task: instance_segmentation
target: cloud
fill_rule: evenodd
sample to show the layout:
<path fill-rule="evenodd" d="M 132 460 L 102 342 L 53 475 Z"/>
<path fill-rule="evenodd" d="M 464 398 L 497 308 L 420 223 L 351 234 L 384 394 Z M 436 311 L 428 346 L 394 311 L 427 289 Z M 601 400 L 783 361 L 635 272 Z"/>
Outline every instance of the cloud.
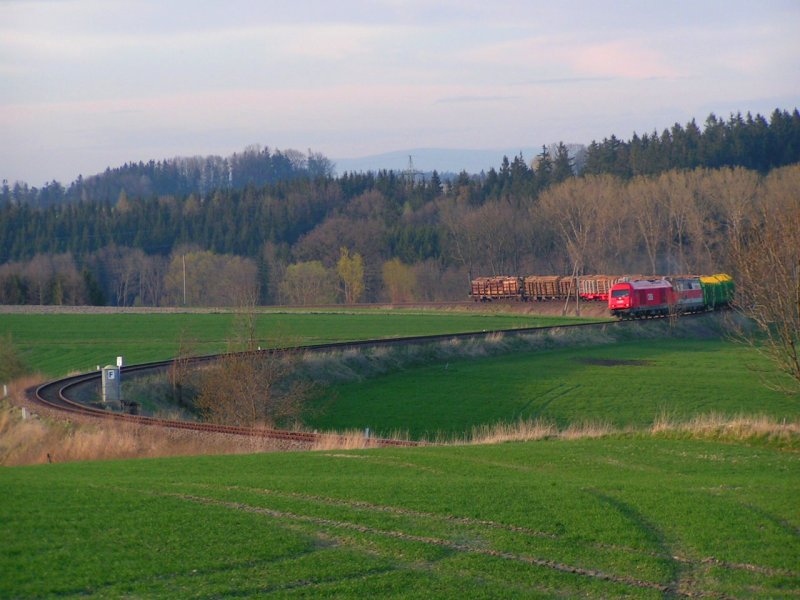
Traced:
<path fill-rule="evenodd" d="M 0 29 L 0 38 L 5 55 L 20 58 L 35 57 L 59 61 L 98 57 L 98 53 L 134 50 L 146 61 L 150 52 L 161 54 L 178 51 L 189 52 L 211 48 L 230 53 L 230 46 L 260 48 L 277 57 L 291 56 L 342 61 L 352 55 L 368 51 L 371 45 L 392 33 L 387 29 L 363 26 L 335 24 L 307 25 L 294 25 L 286 24 L 200 30 L 145 33 L 87 31 L 83 32 L 57 31 L 38 29 L 23 31 L 6 28 Z"/>
<path fill-rule="evenodd" d="M 600 83 L 616 81 L 619 77 L 609 76 L 585 76 L 583 77 L 577 76 L 575 77 L 564 77 L 546 78 L 526 80 L 520 83 L 520 85 L 561 85 L 565 84 L 570 85 L 574 84 L 595 83 Z"/>
<path fill-rule="evenodd" d="M 476 44 L 464 50 L 462 57 L 463 61 L 485 68 L 492 68 L 503 72 L 507 77 L 512 73 L 530 75 L 522 82 L 536 84 L 562 84 L 606 81 L 615 79 L 638 80 L 681 77 L 685 75 L 684 68 L 669 51 L 672 40 L 655 35 L 650 38 L 623 35 L 620 39 L 601 39 L 612 37 L 606 31 L 599 40 L 571 34 L 559 35 L 544 34 L 521 36 L 514 39 Z"/>
<path fill-rule="evenodd" d="M 511 101 L 520 99 L 520 96 L 498 95 L 463 95 L 459 96 L 444 97 L 436 100 L 435 104 L 457 104 L 480 103 L 503 102 Z"/>
<path fill-rule="evenodd" d="M 590 75 L 631 79 L 673 78 L 681 75 L 681 71 L 672 65 L 664 54 L 635 40 L 626 40 L 594 44 L 590 44 L 569 53 L 569 59 L 572 67 L 575 71 Z"/>
<path fill-rule="evenodd" d="M 199 154 L 212 151 L 218 138 L 231 148 L 254 141 L 302 148 L 322 140 L 340 156 L 428 145 L 470 146 L 543 143 L 564 137 L 584 141 L 634 128 L 647 130 L 734 107 L 743 111 L 759 108 L 747 100 L 756 89 L 763 96 L 797 98 L 800 48 L 795 30 L 800 26 L 797 0 L 778 0 L 768 9 L 740 0 L 731 0 L 722 12 L 715 3 L 699 4 L 686 13 L 663 3 L 627 3 L 623 8 L 605 3 L 559 4 L 509 0 L 501 6 L 478 1 L 381 0 L 311 0 L 290 4 L 274 1 L 106 0 L 0 1 L 0 126 L 5 142 L 0 164 L 11 178 L 37 169 L 49 178 L 75 142 L 78 131 L 86 149 L 94 139 L 104 149 L 108 139 L 127 157 L 149 158 L 155 146 Z M 103 169 L 112 159 L 97 151 Z"/>

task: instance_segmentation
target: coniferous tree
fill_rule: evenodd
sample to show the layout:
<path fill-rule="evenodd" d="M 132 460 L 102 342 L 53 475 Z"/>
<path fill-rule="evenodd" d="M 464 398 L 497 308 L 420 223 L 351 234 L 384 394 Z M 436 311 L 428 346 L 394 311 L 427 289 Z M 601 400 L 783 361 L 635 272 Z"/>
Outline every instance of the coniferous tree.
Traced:
<path fill-rule="evenodd" d="M 552 179 L 554 183 L 558 183 L 562 182 L 568 178 L 573 176 L 574 162 L 570 155 L 568 150 L 563 142 L 559 142 L 556 148 L 552 169 Z"/>
<path fill-rule="evenodd" d="M 542 145 L 542 152 L 537 157 L 535 164 L 536 181 L 540 191 L 546 188 L 553 182 L 553 163 L 548 150 L 546 146 Z"/>

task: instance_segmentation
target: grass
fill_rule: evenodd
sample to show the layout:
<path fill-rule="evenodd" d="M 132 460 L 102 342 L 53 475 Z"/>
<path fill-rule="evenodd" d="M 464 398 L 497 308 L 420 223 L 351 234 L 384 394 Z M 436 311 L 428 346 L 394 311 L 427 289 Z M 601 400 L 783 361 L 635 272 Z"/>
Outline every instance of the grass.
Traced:
<path fill-rule="evenodd" d="M 122 314 L 0 314 L 0 336 L 10 335 L 22 358 L 32 369 L 49 376 L 93 370 L 99 365 L 114 364 L 116 356 L 123 355 L 128 364 L 169 359 L 178 354 L 181 339 L 192 341 L 193 353 L 204 354 L 226 351 L 228 340 L 235 334 L 237 317 L 233 314 L 161 313 L 149 314 L 126 313 Z M 263 347 L 292 344 L 310 344 L 363 339 L 477 331 L 527 327 L 587 321 L 573 318 L 539 317 L 518 314 L 374 309 L 370 310 L 313 312 L 305 311 L 279 312 L 261 312 L 256 315 L 256 336 Z"/>
<path fill-rule="evenodd" d="M 248 453 L 290 449 L 291 447 L 274 440 L 166 429 L 128 423 L 110 422 L 73 422 L 49 417 L 20 407 L 25 389 L 39 382 L 29 377 L 16 380 L 10 387 L 9 399 L 0 399 L 0 465 L 9 466 L 71 461 L 214 454 Z"/>
<path fill-rule="evenodd" d="M 616 429 L 607 423 L 576 422 L 561 430 L 551 422 L 540 419 L 521 419 L 515 422 L 502 422 L 492 425 L 475 426 L 465 437 L 444 442 L 449 445 L 460 445 L 495 444 L 513 441 L 567 440 L 588 439 L 625 435 L 666 439 L 690 439 L 734 442 L 755 445 L 767 445 L 788 450 L 800 450 L 800 421 L 782 422 L 764 415 L 752 416 L 739 415 L 732 417 L 713 412 L 695 416 L 687 420 L 676 420 L 665 415 L 658 416 L 650 427 L 624 430 Z"/>
<path fill-rule="evenodd" d="M 0 454 L 3 464 L 46 460 L 49 451 L 56 463 L 0 469 L 0 597 L 27 598 L 88 595 L 103 597 L 271 597 L 534 598 L 796 597 L 800 584 L 800 448 L 797 400 L 765 389 L 759 380 L 769 371 L 756 353 L 716 338 L 680 339 L 649 329 L 633 329 L 614 342 L 603 333 L 561 334 L 528 342 L 495 336 L 483 344 L 315 358 L 310 366 L 330 379 L 360 381 L 336 384 L 320 421 L 348 432 L 344 439 L 323 439 L 314 452 L 63 463 L 68 460 L 206 452 L 259 452 L 266 448 L 233 448 L 230 441 L 167 440 L 159 433 L 144 429 L 56 423 L 44 418 L 21 420 L 20 409 L 0 404 Z M 131 327 L 127 335 L 152 352 L 166 352 L 179 323 L 204 324 L 204 320 L 126 322 L 115 315 L 97 326 Z M 377 433 L 406 429 L 409 436 L 440 435 L 454 441 L 451 445 L 410 449 L 361 449 L 364 426 Z M 47 340 L 46 328 L 35 319 L 13 330 L 14 342 L 36 359 L 37 342 Z M 232 325 L 231 316 L 199 329 L 209 345 Z M 369 325 L 394 336 L 401 322 L 380 320 Z M 314 327 L 347 325 L 332 315 L 322 315 Z M 75 334 L 94 353 L 101 335 Z M 54 332 L 66 351 L 70 337 Z M 266 340 L 270 319 L 258 323 Z M 74 321 L 50 322 L 54 330 Z M 350 320 L 351 334 L 364 323 Z"/>
<path fill-rule="evenodd" d="M 798 398 L 767 388 L 762 380 L 771 374 L 771 364 L 751 348 L 719 339 L 654 339 L 556 348 L 477 358 L 458 357 L 408 365 L 369 378 L 330 385 L 316 405 L 317 412 L 307 419 L 310 426 L 320 429 L 369 428 L 379 433 L 398 429 L 407 431 L 413 439 L 459 438 L 475 427 L 537 419 L 560 429 L 583 423 L 606 424 L 614 429 L 648 427 L 661 415 L 680 422 L 712 411 L 728 417 L 745 414 L 797 421 L 800 416 Z M 341 367 L 327 366 L 330 371 L 346 376 L 347 360 Z"/>
<path fill-rule="evenodd" d="M 611 436 L 598 439 L 474 446 L 344 451 L 41 465 L 0 470 L 0 596 L 14 598 L 89 595 L 108 597 L 219 597 L 267 595 L 278 597 L 588 597 L 656 598 L 701 595 L 771 598 L 792 596 L 800 586 L 800 511 L 797 504 L 800 455 L 774 448 L 705 441 Z"/>

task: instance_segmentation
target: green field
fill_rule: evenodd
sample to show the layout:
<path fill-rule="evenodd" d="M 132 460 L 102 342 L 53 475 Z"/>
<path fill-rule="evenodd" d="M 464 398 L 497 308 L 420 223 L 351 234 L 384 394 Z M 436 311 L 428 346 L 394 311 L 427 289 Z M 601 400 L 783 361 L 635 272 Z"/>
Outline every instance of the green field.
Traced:
<path fill-rule="evenodd" d="M 486 446 L 322 452 L 53 465 L 0 469 L 0 597 L 24 598 L 61 596 L 210 598 L 234 596 L 396 598 L 622 597 L 655 598 L 710 595 L 761 598 L 795 597 L 800 585 L 800 455 L 771 448 L 709 442 L 620 437 L 597 440 L 561 441 Z"/>
<path fill-rule="evenodd" d="M 115 361 L 116 356 L 123 355 L 128 365 L 172 358 L 178 353 L 180 339 L 193 340 L 193 351 L 199 355 L 226 351 L 228 341 L 237 334 L 237 316 L 230 313 L 203 314 L 191 313 L 167 314 L 125 314 L 0 314 L 0 336 L 10 335 L 30 368 L 54 377 L 74 371 L 88 371 Z M 256 336 L 263 347 L 321 343 L 364 339 L 532 327 L 574 322 L 585 322 L 586 319 L 542 317 L 496 313 L 395 310 L 363 310 L 316 312 L 303 311 L 262 313 L 256 314 Z"/>
<path fill-rule="evenodd" d="M 446 356 L 431 349 L 407 348 L 350 357 L 357 364 L 395 365 L 394 372 L 325 387 L 310 425 L 327 429 L 407 430 L 413 437 L 460 436 L 478 424 L 540 418 L 563 427 L 588 420 L 639 430 L 600 438 L 499 444 L 55 464 L 0 469 L 0 598 L 34 598 L 59 596 L 199 598 L 237 597 L 428 598 L 655 598 L 710 597 L 796 598 L 800 589 L 800 458 L 796 444 L 761 438 L 688 439 L 690 434 L 644 432 L 662 413 L 678 420 L 709 412 L 762 414 L 796 423 L 800 414 L 797 398 L 767 389 L 764 378 L 776 383 L 769 363 L 749 348 L 722 340 L 712 323 L 688 322 L 675 328 L 654 322 L 616 332 L 561 333 L 532 343 L 537 349 L 473 358 L 471 345 Z M 32 366 L 51 374 L 87 369 L 123 353 L 130 363 L 172 357 L 184 330 L 204 353 L 222 350 L 235 325 L 231 314 L 127 315 L 0 315 L 0 336 L 10 332 Z M 267 345 L 518 327 L 542 322 L 524 316 L 406 312 L 264 314 L 258 317 L 258 337 Z M 344 357 L 332 356 L 329 368 L 345 370 Z M 478 343 L 498 348 L 506 339 Z"/>
<path fill-rule="evenodd" d="M 678 421 L 713 412 L 729 416 L 764 414 L 778 419 L 797 420 L 800 415 L 800 404 L 795 397 L 767 387 L 765 382 L 776 382 L 771 363 L 748 346 L 718 339 L 652 339 L 582 347 L 573 347 L 505 355 L 488 358 L 451 360 L 405 369 L 360 381 L 328 386 L 317 405 L 318 411 L 307 423 L 319 429 L 369 428 L 379 434 L 406 430 L 412 438 L 460 437 L 474 426 L 521 419 L 543 419 L 562 427 L 581 422 L 607 423 L 617 428 L 650 426 L 662 414 Z"/>

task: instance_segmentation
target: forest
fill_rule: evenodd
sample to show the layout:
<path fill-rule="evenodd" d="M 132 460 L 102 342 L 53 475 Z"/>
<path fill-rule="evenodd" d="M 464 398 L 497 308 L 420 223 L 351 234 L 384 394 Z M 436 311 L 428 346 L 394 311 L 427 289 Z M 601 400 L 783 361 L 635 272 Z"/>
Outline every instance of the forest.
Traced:
<path fill-rule="evenodd" d="M 731 268 L 731 239 L 741 235 L 767 206 L 793 206 L 800 186 L 800 113 L 776 110 L 768 117 L 734 114 L 726 121 L 710 114 L 701 130 L 694 122 L 621 141 L 614 136 L 589 145 L 578 161 L 562 142 L 532 158 L 504 156 L 498 168 L 479 174 L 440 175 L 389 171 L 335 174 L 333 163 L 321 154 L 253 147 L 227 158 L 209 157 L 130 164 L 63 186 L 55 181 L 40 189 L 4 182 L 0 199 L 0 304 L 89 304 L 165 306 L 191 305 L 292 304 L 375 301 L 465 300 L 470 276 L 497 274 L 625 273 L 629 274 L 708 273 Z"/>

